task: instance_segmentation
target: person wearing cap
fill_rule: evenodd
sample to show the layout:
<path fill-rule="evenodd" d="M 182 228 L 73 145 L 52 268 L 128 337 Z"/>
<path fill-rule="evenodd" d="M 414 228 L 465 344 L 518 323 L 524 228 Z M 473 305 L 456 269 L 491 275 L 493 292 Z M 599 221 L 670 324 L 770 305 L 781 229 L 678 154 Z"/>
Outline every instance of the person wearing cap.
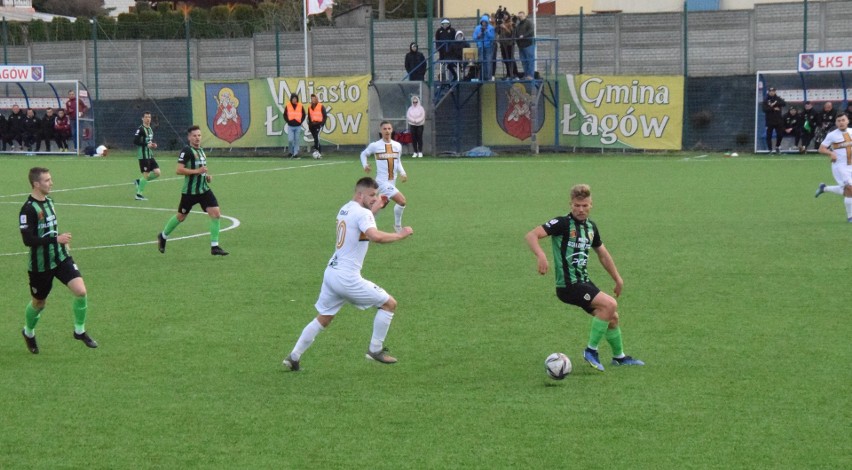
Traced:
<path fill-rule="evenodd" d="M 811 101 L 804 101 L 804 108 L 801 113 L 802 121 L 802 132 L 801 145 L 799 148 L 799 153 L 805 153 L 807 150 L 813 138 L 817 123 L 817 112 L 813 107 Z"/>
<path fill-rule="evenodd" d="M 450 72 L 453 81 L 457 81 L 458 77 L 455 64 L 454 62 L 447 63 L 443 61 L 449 61 L 451 53 L 452 43 L 455 39 L 456 31 L 451 25 L 449 20 L 445 18 L 441 21 L 439 29 L 435 33 L 435 46 L 438 53 L 440 61 L 447 66 L 447 70 Z"/>
<path fill-rule="evenodd" d="M 765 114 L 766 136 L 766 144 L 769 152 L 780 153 L 780 147 L 784 132 L 784 122 L 782 110 L 786 103 L 780 96 L 777 96 L 775 87 L 769 87 L 767 95 L 763 101 L 763 111 Z M 773 149 L 772 136 L 774 130 L 776 138 L 775 148 Z"/>

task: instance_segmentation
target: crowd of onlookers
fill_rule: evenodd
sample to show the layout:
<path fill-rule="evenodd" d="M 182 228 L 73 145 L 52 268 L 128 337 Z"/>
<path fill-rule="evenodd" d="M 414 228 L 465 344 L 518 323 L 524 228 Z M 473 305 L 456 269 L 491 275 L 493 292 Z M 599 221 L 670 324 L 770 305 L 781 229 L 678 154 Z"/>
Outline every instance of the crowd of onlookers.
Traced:
<path fill-rule="evenodd" d="M 69 151 L 69 142 L 73 147 L 75 133 L 76 119 L 87 111 L 88 107 L 82 99 L 77 98 L 75 91 L 69 90 L 67 99 L 64 103 L 64 107 L 37 110 L 33 108 L 22 109 L 18 104 L 13 104 L 8 114 L 0 113 L 0 151 L 23 151 L 28 152 L 45 151 L 54 151 L 52 144 L 56 144 L 56 151 Z"/>
<path fill-rule="evenodd" d="M 470 81 L 490 81 L 496 78 L 509 79 L 536 79 L 535 64 L 535 38 L 533 21 L 527 18 L 525 12 L 521 11 L 514 15 L 509 13 L 507 9 L 501 6 L 493 15 L 483 14 L 478 25 L 474 27 L 471 38 L 473 43 L 467 41 L 464 32 L 453 27 L 449 19 L 442 19 L 439 29 L 435 33 L 435 49 L 438 55 L 438 80 L 453 81 L 465 80 Z M 427 60 L 414 41 L 405 57 L 405 68 L 409 80 L 424 80 L 427 68 Z"/>
<path fill-rule="evenodd" d="M 25 151 L 32 152 L 41 150 L 52 151 L 52 144 L 55 143 L 58 151 L 67 151 L 72 132 L 72 122 L 63 109 L 46 108 L 40 116 L 32 107 L 25 110 L 14 104 L 9 115 L 0 113 L 0 141 L 2 141 L 2 151 Z"/>
<path fill-rule="evenodd" d="M 763 111 L 765 115 L 766 133 L 766 145 L 769 152 L 780 153 L 782 140 L 786 137 L 793 137 L 794 149 L 802 153 L 806 152 L 813 142 L 813 149 L 818 149 L 822 141 L 828 133 L 835 128 L 835 120 L 839 114 L 831 101 L 824 102 L 820 109 L 815 109 L 811 101 L 804 101 L 802 109 L 788 103 L 778 95 L 775 87 L 769 87 L 762 104 Z M 842 113 L 852 120 L 852 101 Z M 783 113 L 786 107 L 788 112 Z"/>

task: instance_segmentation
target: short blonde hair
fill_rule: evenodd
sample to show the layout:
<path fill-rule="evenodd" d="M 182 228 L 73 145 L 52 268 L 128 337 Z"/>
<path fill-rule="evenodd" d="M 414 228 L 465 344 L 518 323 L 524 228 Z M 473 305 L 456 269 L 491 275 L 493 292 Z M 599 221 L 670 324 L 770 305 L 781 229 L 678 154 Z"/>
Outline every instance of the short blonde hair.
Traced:
<path fill-rule="evenodd" d="M 591 197 L 591 190 L 589 185 L 585 184 L 577 184 L 571 188 L 570 194 L 572 199 L 585 199 Z"/>

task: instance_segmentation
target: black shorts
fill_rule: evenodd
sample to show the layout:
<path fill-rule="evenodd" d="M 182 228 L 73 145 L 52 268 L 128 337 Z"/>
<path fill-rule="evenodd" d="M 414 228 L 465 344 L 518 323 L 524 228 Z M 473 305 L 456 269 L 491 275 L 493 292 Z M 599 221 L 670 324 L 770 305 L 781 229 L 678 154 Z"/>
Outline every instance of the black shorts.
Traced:
<path fill-rule="evenodd" d="M 66 285 L 75 278 L 83 276 L 74 262 L 72 257 L 69 256 L 54 269 L 46 272 L 29 272 L 29 282 L 31 294 L 36 299 L 43 300 L 47 298 L 52 288 L 52 283 L 54 278 L 59 279 L 62 283 Z"/>
<path fill-rule="evenodd" d="M 588 282 L 570 285 L 564 288 L 557 287 L 556 292 L 557 296 L 562 302 L 583 308 L 587 313 L 592 314 L 594 310 L 591 306 L 591 303 L 601 290 L 592 283 Z"/>
<path fill-rule="evenodd" d="M 188 214 L 194 205 L 200 204 L 203 211 L 206 212 L 209 207 L 218 207 L 219 205 L 215 196 L 211 190 L 204 193 L 196 195 L 188 194 L 182 194 L 178 211 L 183 214 Z"/>
<path fill-rule="evenodd" d="M 142 173 L 147 173 L 151 172 L 155 169 L 158 169 L 159 167 L 154 157 L 149 159 L 138 159 L 140 171 Z"/>

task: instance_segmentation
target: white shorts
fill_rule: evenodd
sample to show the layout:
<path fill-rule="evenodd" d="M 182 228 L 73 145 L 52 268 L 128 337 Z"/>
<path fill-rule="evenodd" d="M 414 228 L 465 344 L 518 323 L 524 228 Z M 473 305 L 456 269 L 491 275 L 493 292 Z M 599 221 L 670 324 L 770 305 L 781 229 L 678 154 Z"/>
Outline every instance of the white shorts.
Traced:
<path fill-rule="evenodd" d="M 832 173 L 837 183 L 842 186 L 848 186 L 852 185 L 852 166 L 847 165 L 843 164 L 836 164 L 832 166 Z"/>
<path fill-rule="evenodd" d="M 384 195 L 391 199 L 400 192 L 395 186 L 393 182 L 379 183 L 379 194 Z"/>
<path fill-rule="evenodd" d="M 322 287 L 315 307 L 320 315 L 335 315 L 345 303 L 349 303 L 359 309 L 364 310 L 371 307 L 379 307 L 385 304 L 391 296 L 380 287 L 371 281 L 364 279 L 358 274 L 341 271 L 331 268 L 326 268 L 324 275 Z"/>

